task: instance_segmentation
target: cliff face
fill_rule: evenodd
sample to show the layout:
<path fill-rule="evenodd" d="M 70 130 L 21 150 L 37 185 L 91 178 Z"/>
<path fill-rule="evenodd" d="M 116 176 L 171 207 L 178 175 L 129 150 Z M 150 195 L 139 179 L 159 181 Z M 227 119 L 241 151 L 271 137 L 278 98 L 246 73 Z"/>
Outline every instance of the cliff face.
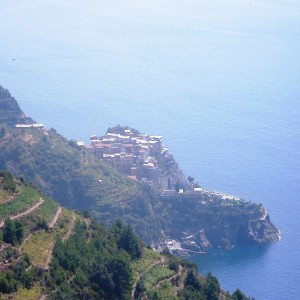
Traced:
<path fill-rule="evenodd" d="M 175 240 L 181 244 L 180 248 L 196 252 L 202 252 L 210 248 L 223 248 L 230 249 L 240 244 L 265 243 L 278 240 L 279 236 L 279 230 L 273 225 L 267 212 L 261 205 L 255 205 L 240 199 L 236 200 L 222 197 L 211 192 L 211 194 L 207 193 L 201 193 L 188 197 L 183 197 L 179 195 L 172 197 L 164 197 L 160 199 L 159 205 L 155 206 L 159 214 L 165 217 L 161 219 L 162 229 L 169 240 Z"/>
<path fill-rule="evenodd" d="M 271 221 L 270 217 L 268 214 L 264 217 L 262 217 L 258 219 L 249 221 L 248 224 L 248 233 L 249 241 L 252 242 L 261 243 L 265 243 L 278 240 L 279 238 L 279 231 Z"/>

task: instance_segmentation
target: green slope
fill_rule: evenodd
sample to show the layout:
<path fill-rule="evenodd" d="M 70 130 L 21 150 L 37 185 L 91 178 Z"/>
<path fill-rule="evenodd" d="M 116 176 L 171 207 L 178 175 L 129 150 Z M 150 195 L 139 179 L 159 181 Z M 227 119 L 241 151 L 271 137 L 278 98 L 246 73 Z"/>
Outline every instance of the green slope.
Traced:
<path fill-rule="evenodd" d="M 117 219 L 121 219 L 126 223 L 131 224 L 138 236 L 146 243 L 160 243 L 164 238 L 163 231 L 172 238 L 179 239 L 185 230 L 193 234 L 194 223 L 197 227 L 197 231 L 206 230 L 204 239 L 197 241 L 197 243 L 205 243 L 211 247 L 224 247 L 229 248 L 244 242 L 267 242 L 278 239 L 278 230 L 270 221 L 268 217 L 261 221 L 264 212 L 259 205 L 254 209 L 246 203 L 242 205 L 229 205 L 224 208 L 219 196 L 213 198 L 211 205 L 203 206 L 201 201 L 206 199 L 204 194 L 200 199 L 189 199 L 185 201 L 159 198 L 148 185 L 133 182 L 95 157 L 93 153 L 79 147 L 73 142 L 68 140 L 54 130 L 39 130 L 27 128 L 15 128 L 14 123 L 19 122 L 34 122 L 30 119 L 25 118 L 15 99 L 5 90 L 0 87 L 0 147 L 0 169 L 7 169 L 14 175 L 24 177 L 26 181 L 34 183 L 43 193 L 69 208 L 92 211 L 94 216 L 109 227 Z M 231 228 L 226 231 L 220 230 L 214 232 L 209 229 L 214 227 L 223 228 Z M 229 224 L 232 216 L 238 218 L 233 218 L 234 222 Z M 186 220 L 193 220 L 193 223 L 187 224 Z M 257 212 L 255 218 L 252 217 L 253 211 Z M 5 195 L 0 196 L 5 200 Z M 216 215 L 215 211 L 220 211 Z"/>
<path fill-rule="evenodd" d="M 56 202 L 40 193 L 33 186 L 26 184 L 20 179 L 13 179 L 8 173 L 0 172 L 0 191 L 6 190 L 11 196 L 10 203 L 18 202 L 19 197 L 31 198 L 34 202 L 37 195 L 43 200 L 42 204 L 34 210 L 16 220 L 10 220 L 6 219 L 4 227 L 0 231 L 0 235 L 3 239 L 0 243 L 0 299 L 97 299 L 244 299 L 248 298 L 237 298 L 221 290 L 217 279 L 209 274 L 207 277 L 200 276 L 192 263 L 175 257 L 167 253 L 161 254 L 144 247 L 135 235 L 130 227 L 118 221 L 108 230 L 95 220 L 85 218 L 81 215 L 58 206 Z M 12 212 L 14 216 L 22 211 L 17 209 Z M 7 190 L 7 186 L 15 188 Z"/>

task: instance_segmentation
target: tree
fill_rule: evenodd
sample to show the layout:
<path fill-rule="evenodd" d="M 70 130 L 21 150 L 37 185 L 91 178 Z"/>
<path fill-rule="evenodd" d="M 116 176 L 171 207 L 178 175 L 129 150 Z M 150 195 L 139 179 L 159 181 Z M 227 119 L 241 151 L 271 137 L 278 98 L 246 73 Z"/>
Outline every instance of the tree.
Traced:
<path fill-rule="evenodd" d="M 212 276 L 213 275 L 209 272 L 207 276 L 205 288 L 205 293 L 208 299 L 213 300 L 217 300 L 219 297 L 220 289 L 220 285 L 216 277 Z"/>
<path fill-rule="evenodd" d="M 4 242 L 14 244 L 14 224 L 12 220 L 8 219 L 6 219 L 4 224 L 3 233 L 3 240 Z"/>
<path fill-rule="evenodd" d="M 13 221 L 9 219 L 6 219 L 4 224 L 3 233 L 3 241 L 7 243 L 12 243 L 10 244 L 15 245 L 16 242 L 21 242 L 24 236 L 24 227 L 21 221 L 17 220 Z"/>
<path fill-rule="evenodd" d="M 145 292 L 146 288 L 145 289 L 144 281 L 140 279 L 140 280 L 137 281 L 135 292 L 134 297 L 134 299 L 138 299 L 140 295 L 144 292 Z"/>
<path fill-rule="evenodd" d="M 201 289 L 201 285 L 197 275 L 194 270 L 189 270 L 186 278 L 184 284 L 186 286 L 191 286 L 196 289 L 199 290 Z"/>
<path fill-rule="evenodd" d="M 235 300 L 248 300 L 249 298 L 244 295 L 246 294 L 242 293 L 238 288 L 232 295 L 232 299 Z"/>
<path fill-rule="evenodd" d="M 169 268 L 170 270 L 174 270 L 176 273 L 179 269 L 179 262 L 177 258 L 172 256 L 170 256 L 169 259 Z"/>
<path fill-rule="evenodd" d="M 117 245 L 122 249 L 128 252 L 132 259 L 136 259 L 141 257 L 142 253 L 142 245 L 141 243 L 133 232 L 133 231 L 130 225 L 128 225 L 121 232 L 119 240 L 117 241 Z"/>
<path fill-rule="evenodd" d="M 130 261 L 127 254 L 125 253 L 119 253 L 121 254 L 117 254 L 112 257 L 108 264 L 108 269 L 111 274 L 112 274 L 112 278 L 114 285 L 114 291 L 117 297 L 117 299 L 124 299 L 129 298 L 130 292 L 131 291 L 132 273 L 130 265 Z"/>
<path fill-rule="evenodd" d="M 180 299 L 187 300 L 208 300 L 204 294 L 200 291 L 193 288 L 193 287 L 189 285 L 185 287 L 184 288 L 180 293 Z"/>
<path fill-rule="evenodd" d="M 98 295 L 100 299 L 113 299 L 113 292 L 115 287 L 113 282 L 112 277 L 108 270 L 103 257 L 94 262 L 93 266 L 90 268 L 89 273 L 89 281 L 94 290 Z"/>
<path fill-rule="evenodd" d="M 4 276 L 1 276 L 0 279 L 0 292 L 3 293 L 9 293 L 11 291 L 10 286 L 7 280 Z"/>
<path fill-rule="evenodd" d="M 15 234 L 16 240 L 20 243 L 22 240 L 24 236 L 24 227 L 22 223 L 20 222 L 22 221 L 16 220 L 15 223 Z"/>

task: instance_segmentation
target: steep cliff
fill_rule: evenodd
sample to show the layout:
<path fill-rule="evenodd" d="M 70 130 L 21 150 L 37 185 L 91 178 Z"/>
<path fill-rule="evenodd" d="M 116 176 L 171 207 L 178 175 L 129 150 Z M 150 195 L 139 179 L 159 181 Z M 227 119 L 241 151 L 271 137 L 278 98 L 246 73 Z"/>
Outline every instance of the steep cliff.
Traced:
<path fill-rule="evenodd" d="M 270 219 L 268 213 L 262 205 L 253 204 L 242 199 L 223 196 L 203 190 L 204 191 L 192 194 L 185 194 L 166 197 L 161 197 L 159 202 L 156 206 L 156 213 L 161 216 L 161 226 L 166 236 L 166 242 L 169 242 L 171 250 L 185 249 L 191 251 L 202 252 L 209 248 L 223 248 L 230 249 L 240 244 L 265 243 L 278 240 L 279 236 L 279 232 Z M 176 245 L 169 240 L 174 240 L 178 242 Z"/>

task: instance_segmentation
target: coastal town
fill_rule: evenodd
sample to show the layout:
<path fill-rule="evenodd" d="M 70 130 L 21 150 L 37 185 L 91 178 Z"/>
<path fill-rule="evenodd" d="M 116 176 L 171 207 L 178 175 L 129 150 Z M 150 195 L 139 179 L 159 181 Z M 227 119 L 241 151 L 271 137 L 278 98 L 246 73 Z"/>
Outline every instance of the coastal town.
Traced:
<path fill-rule="evenodd" d="M 90 136 L 90 144 L 86 145 L 84 142 L 76 141 L 77 146 L 82 147 L 94 153 L 99 159 L 105 162 L 125 175 L 130 179 L 147 183 L 156 188 L 157 192 L 161 198 L 172 198 L 179 197 L 183 199 L 199 198 L 200 195 L 206 195 L 211 198 L 216 197 L 223 200 L 223 205 L 230 205 L 232 200 L 237 201 L 241 200 L 241 198 L 200 187 L 198 183 L 193 180 L 188 180 L 193 177 L 186 178 L 182 171 L 179 168 L 173 157 L 169 152 L 167 147 L 163 143 L 163 137 L 155 135 L 143 134 L 136 130 L 129 127 L 123 127 L 119 125 L 108 129 L 105 135 L 101 136 L 94 135 Z M 45 130 L 44 125 L 39 123 L 31 123 L 27 124 L 15 124 L 14 127 L 20 129 L 26 129 Z M 204 206 L 206 201 L 201 201 Z"/>
<path fill-rule="evenodd" d="M 162 136 L 158 136 L 146 134 L 142 134 L 135 130 L 126 127 L 124 128 L 121 127 L 116 130 L 109 131 L 103 136 L 92 135 L 90 138 L 90 145 L 85 145 L 85 148 L 92 150 L 99 159 L 106 162 L 131 179 L 149 183 L 152 186 L 163 186 L 162 182 L 167 170 L 175 164 L 173 157 L 168 153 L 168 149 L 163 144 L 163 140 Z M 171 188 L 176 184 L 169 180 L 168 187 Z M 82 145 L 79 141 L 78 145 Z"/>
<path fill-rule="evenodd" d="M 231 200 L 240 201 L 239 197 L 228 195 L 219 192 L 201 188 L 197 182 L 187 180 L 183 173 L 178 167 L 172 155 L 168 152 L 168 148 L 163 143 L 163 137 L 154 135 L 140 133 L 136 130 L 128 127 L 117 126 L 109 129 L 105 135 L 99 137 L 95 135 L 90 136 L 90 145 L 85 145 L 81 142 L 77 142 L 78 146 L 82 146 L 94 152 L 97 157 L 124 174 L 130 179 L 145 182 L 156 188 L 161 198 L 175 197 L 179 196 L 183 198 L 198 198 L 200 194 L 219 197 L 224 200 Z M 177 180 L 171 177 L 178 172 Z"/>

